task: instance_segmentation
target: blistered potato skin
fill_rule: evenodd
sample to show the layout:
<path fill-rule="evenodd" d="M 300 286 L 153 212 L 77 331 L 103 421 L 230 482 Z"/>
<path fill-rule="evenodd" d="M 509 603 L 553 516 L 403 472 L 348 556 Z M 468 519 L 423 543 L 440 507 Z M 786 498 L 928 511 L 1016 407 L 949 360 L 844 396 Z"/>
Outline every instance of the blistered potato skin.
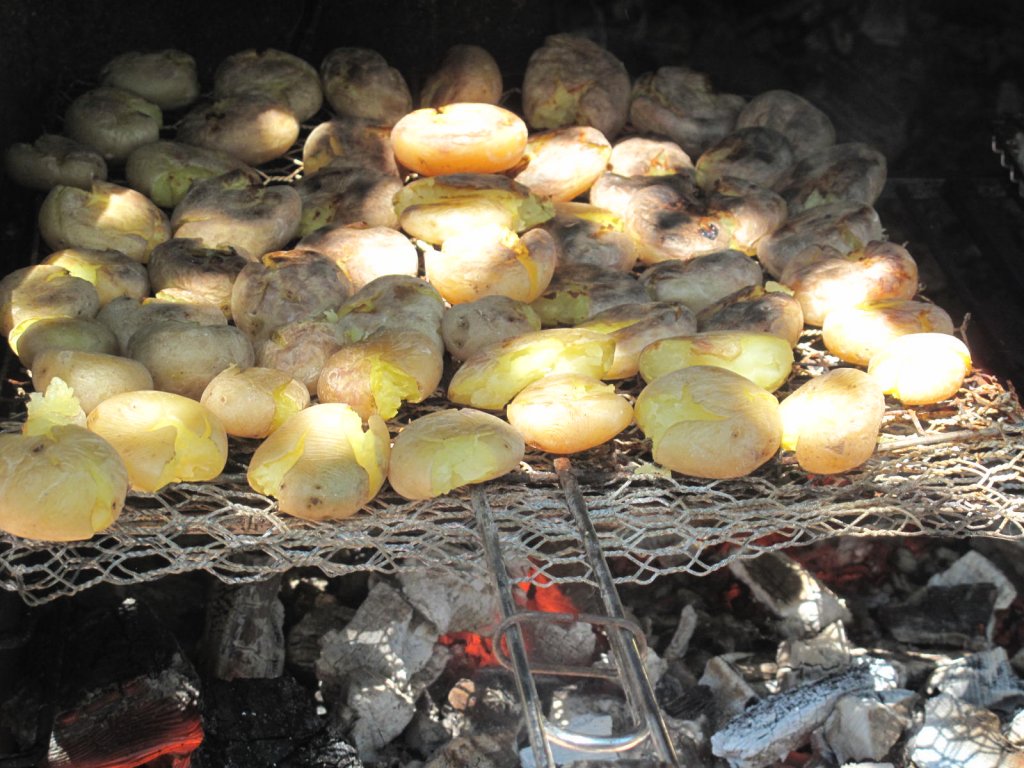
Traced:
<path fill-rule="evenodd" d="M 221 309 L 226 315 L 230 315 L 231 293 L 233 284 L 238 274 L 249 261 L 232 247 L 208 248 L 197 239 L 189 238 L 173 238 L 154 248 L 147 266 L 150 285 L 155 293 L 169 289 L 173 289 L 191 297 L 194 302 L 211 304 Z"/>
<path fill-rule="evenodd" d="M 393 175 L 357 167 L 324 170 L 317 174 L 297 181 L 293 186 L 302 200 L 302 212 L 298 235 L 304 237 L 326 226 L 362 223 L 372 226 L 397 227 L 398 219 L 393 206 L 394 195 L 403 187 L 401 181 Z"/>
<path fill-rule="evenodd" d="M 256 365 L 283 371 L 304 384 L 311 395 L 316 394 L 319 378 L 326 360 L 342 345 L 336 324 L 323 320 L 312 320 L 285 324 L 275 329 L 268 337 L 254 344 Z"/>
<path fill-rule="evenodd" d="M 798 300 L 785 291 L 766 291 L 758 286 L 748 290 L 742 290 L 704 309 L 697 317 L 699 331 L 733 330 L 770 333 L 784 339 L 791 347 L 795 347 L 799 341 L 804 328 L 803 310 Z"/>
<path fill-rule="evenodd" d="M 22 363 L 27 369 L 32 369 L 35 363 L 35 357 L 45 350 L 76 350 L 114 354 L 120 351 L 118 339 L 107 326 L 94 318 L 74 317 L 46 317 L 34 321 L 15 338 L 13 334 L 9 342 Z"/>
<path fill-rule="evenodd" d="M 192 103 L 201 94 L 195 59 L 188 53 L 173 48 L 158 51 L 131 51 L 118 55 L 106 63 L 100 72 L 102 84 L 131 91 L 166 110 L 182 108 Z"/>
<path fill-rule="evenodd" d="M 227 325 L 228 319 L 219 308 L 208 304 L 198 303 L 168 302 L 153 298 L 141 302 L 126 297 L 112 300 L 100 310 L 96 318 L 110 329 L 117 338 L 121 353 L 126 354 L 130 340 L 134 333 L 146 325 L 164 320 L 172 320 L 197 323 L 205 325 Z"/>
<path fill-rule="evenodd" d="M 655 379 L 638 396 L 634 409 L 637 424 L 653 444 L 653 457 L 655 462 L 676 472 L 701 478 L 730 479 L 748 475 L 774 456 L 780 446 L 781 430 L 778 400 L 771 394 L 740 375 L 724 369 L 705 366 L 695 366 L 677 370 Z"/>
<path fill-rule="evenodd" d="M 217 374 L 208 384 L 201 395 L 200 402 L 220 419 L 229 435 L 247 438 L 265 438 L 278 427 L 291 415 L 308 406 L 311 398 L 306 386 L 285 372 L 276 369 L 253 366 L 248 367 L 232 366 Z"/>
<path fill-rule="evenodd" d="M 99 297 L 95 287 L 84 279 L 72 276 L 65 268 L 54 265 L 34 265 L 14 270 L 0 279 L 0 331 L 8 337 L 15 328 L 27 321 L 44 317 L 95 317 L 100 308 Z"/>
<path fill-rule="evenodd" d="M 782 448 L 795 451 L 798 464 L 807 472 L 818 474 L 833 474 L 845 472 L 862 465 L 874 452 L 885 411 L 885 403 L 882 387 L 865 372 L 855 368 L 837 368 L 807 381 L 783 400 L 779 410 L 782 423 Z"/>
<path fill-rule="evenodd" d="M 87 280 L 96 287 L 101 306 L 120 296 L 127 296 L 140 300 L 148 295 L 150 290 L 147 267 L 118 251 L 82 248 L 56 250 L 43 259 L 43 263 L 61 266 L 67 269 L 74 275 Z"/>
<path fill-rule="evenodd" d="M 89 189 L 94 181 L 106 181 L 108 173 L 107 165 L 101 154 L 65 137 L 53 134 L 43 134 L 32 143 L 17 142 L 9 146 L 4 153 L 4 168 L 9 178 L 19 185 L 39 191 L 46 191 L 59 185 Z"/>
<path fill-rule="evenodd" d="M 499 66 L 493 56 L 485 49 L 477 45 L 457 44 L 447 50 L 437 69 L 427 77 L 420 92 L 420 107 L 434 107 L 457 102 L 499 104 L 503 90 L 503 80 Z"/>
<path fill-rule="evenodd" d="M 639 280 L 653 299 L 659 301 L 672 301 L 682 303 L 697 313 L 738 291 L 760 285 L 763 278 L 761 269 L 757 262 L 738 250 L 726 249 L 702 255 L 686 261 L 668 260 L 652 265 L 640 275 Z"/>
<path fill-rule="evenodd" d="M 787 139 L 781 134 L 769 128 L 750 127 L 738 128 L 707 149 L 696 161 L 697 182 L 704 188 L 708 188 L 721 177 L 737 177 L 770 188 L 787 171 L 794 161 L 793 151 Z"/>
<path fill-rule="evenodd" d="M 178 124 L 177 137 L 179 141 L 225 152 L 252 166 L 260 165 L 280 157 L 289 150 L 299 136 L 300 124 L 294 113 L 284 104 L 272 98 L 250 94 L 224 96 L 209 104 L 194 107 Z"/>
<path fill-rule="evenodd" d="M 463 361 L 481 348 L 510 338 L 541 329 L 541 321 L 529 304 L 501 295 L 489 295 L 473 301 L 451 306 L 445 310 L 441 323 L 441 333 L 447 351 L 454 360 Z"/>
<path fill-rule="evenodd" d="M 369 119 L 348 116 L 335 118 L 319 124 L 312 130 L 304 142 L 302 155 L 304 176 L 308 177 L 326 169 L 357 167 L 397 176 L 399 172 L 390 138 L 390 128 Z"/>
<path fill-rule="evenodd" d="M 622 304 L 643 302 L 648 299 L 647 293 L 637 279 L 631 274 L 590 264 L 579 263 L 561 266 L 556 270 L 546 290 L 531 305 L 541 319 L 543 326 L 578 325 L 604 310 Z"/>
<path fill-rule="evenodd" d="M 791 215 L 824 204 L 839 202 L 850 202 L 873 205 L 881 193 L 887 179 L 887 163 L 884 155 L 869 145 L 859 142 L 849 142 L 828 147 L 795 163 L 776 183 L 774 188 L 786 201 Z"/>
<path fill-rule="evenodd" d="M 234 53 L 222 60 L 214 75 L 214 94 L 216 98 L 245 94 L 255 94 L 278 100 L 286 104 L 300 122 L 308 120 L 318 112 L 323 102 L 323 96 L 317 69 L 302 59 L 285 51 L 269 48 L 261 51 L 250 49 Z"/>
<path fill-rule="evenodd" d="M 776 130 L 788 139 L 798 159 L 827 148 L 835 143 L 836 133 L 831 120 L 826 114 L 801 96 L 792 92 L 778 89 L 764 92 L 752 98 L 738 114 L 736 128 L 760 126 Z"/>
<path fill-rule="evenodd" d="M 665 139 L 638 136 L 634 136 L 616 142 L 613 146 L 608 165 L 608 171 L 625 177 L 670 175 L 684 172 L 693 173 L 695 169 L 691 157 L 675 142 Z"/>
<path fill-rule="evenodd" d="M 631 271 L 638 260 L 639 250 L 633 238 L 626 234 L 621 217 L 609 211 L 587 203 L 571 202 L 555 203 L 555 217 L 540 226 L 554 237 L 560 265 L 584 263 L 626 272 Z"/>
<path fill-rule="evenodd" d="M 358 224 L 329 225 L 305 236 L 297 243 L 297 248 L 307 248 L 323 254 L 335 262 L 349 280 L 353 291 L 357 291 L 375 279 L 387 275 L 402 275 L 416 277 L 419 269 L 419 255 L 416 248 L 406 236 L 391 227 Z"/>
<path fill-rule="evenodd" d="M 391 126 L 412 109 L 412 98 L 408 85 L 400 72 L 389 65 L 381 54 L 371 49 L 352 47 L 335 48 L 327 54 L 321 63 L 320 74 L 325 97 L 332 110 L 339 116 L 350 116 L 370 119 L 385 125 Z"/>
<path fill-rule="evenodd" d="M 162 110 L 157 105 L 130 91 L 109 86 L 100 86 L 82 94 L 69 105 L 64 115 L 64 132 L 72 139 L 100 153 L 107 162 L 119 162 L 126 159 L 135 148 L 157 140 L 163 123 Z"/>

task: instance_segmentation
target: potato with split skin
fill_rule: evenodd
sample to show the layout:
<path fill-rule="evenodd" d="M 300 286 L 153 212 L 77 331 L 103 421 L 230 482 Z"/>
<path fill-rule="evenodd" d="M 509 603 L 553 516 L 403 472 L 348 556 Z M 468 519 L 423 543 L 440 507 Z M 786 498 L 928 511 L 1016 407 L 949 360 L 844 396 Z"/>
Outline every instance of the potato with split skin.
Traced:
<path fill-rule="evenodd" d="M 444 301 L 437 289 L 421 278 L 405 275 L 386 275 L 375 279 L 353 294 L 335 313 L 339 337 L 347 341 L 361 340 L 379 331 L 407 329 L 425 333 L 440 339 L 440 326 L 444 308 Z"/>
<path fill-rule="evenodd" d="M 349 116 L 335 118 L 318 124 L 310 133 L 303 144 L 302 158 L 304 175 L 308 177 L 326 169 L 357 167 L 397 176 L 399 172 L 390 138 L 391 129 L 370 119 Z"/>
<path fill-rule="evenodd" d="M 308 406 L 311 401 L 310 394 L 306 386 L 285 372 L 275 369 L 256 366 L 244 367 L 232 365 L 219 373 L 210 380 L 200 398 L 200 402 L 222 421 L 228 435 L 245 438 L 265 438 L 293 414 Z"/>
<path fill-rule="evenodd" d="M 38 191 L 47 191 L 58 185 L 90 189 L 94 181 L 106 181 L 108 172 L 107 164 L 99 153 L 71 139 L 55 134 L 43 134 L 32 143 L 18 142 L 12 144 L 5 150 L 3 167 L 10 179 L 21 186 Z"/>
<path fill-rule="evenodd" d="M 147 299 L 141 302 L 126 297 L 112 300 L 100 310 L 95 317 L 113 332 L 118 341 L 119 348 L 122 354 L 126 353 L 131 338 L 138 329 L 146 325 L 163 320 L 175 320 L 183 322 L 193 322 L 205 325 L 227 325 L 228 319 L 218 307 L 204 303 L 169 302 L 156 299 Z"/>
<path fill-rule="evenodd" d="M 147 267 L 119 251 L 107 249 L 77 248 L 69 248 L 55 251 L 43 259 L 42 263 L 56 265 L 67 269 L 73 276 L 82 278 L 93 284 L 96 288 L 101 307 L 116 298 L 125 296 L 140 300 L 149 294 L 150 288 Z"/>
<path fill-rule="evenodd" d="M 593 378 L 576 374 L 554 374 L 538 380 L 524 388 L 507 406 L 507 420 L 523 437 L 528 445 L 550 453 L 561 454 L 574 454 L 607 443 L 633 422 L 633 408 L 627 399 L 616 392 L 614 386 Z"/>
<path fill-rule="evenodd" d="M 337 264 L 351 284 L 353 291 L 357 291 L 375 279 L 387 275 L 401 275 L 415 277 L 419 270 L 419 253 L 408 237 L 392 228 L 384 226 L 371 226 L 360 222 L 342 225 L 333 224 L 319 229 L 303 237 L 297 244 L 296 248 L 306 248 L 322 253 Z"/>
<path fill-rule="evenodd" d="M 706 331 L 693 334 L 660 339 L 647 346 L 639 355 L 638 366 L 641 377 L 649 383 L 671 372 L 687 367 L 706 366 L 722 368 L 743 376 L 765 390 L 773 392 L 785 383 L 791 374 L 794 360 L 793 352 L 788 342 L 772 334 L 746 331 Z"/>
<path fill-rule="evenodd" d="M 609 211 L 587 203 L 573 202 L 557 202 L 555 206 L 555 217 L 540 226 L 554 237 L 559 264 L 586 263 L 626 272 L 632 271 L 639 256 L 639 250 L 634 240 L 625 233 L 621 217 Z"/>
<path fill-rule="evenodd" d="M 849 142 L 834 145 L 806 157 L 793 165 L 776 183 L 774 188 L 786 201 L 791 215 L 828 203 L 851 202 L 872 206 L 883 190 L 887 176 L 887 164 L 884 154 L 863 142 Z"/>
<path fill-rule="evenodd" d="M 88 414 L 87 423 L 88 429 L 108 441 L 122 458 L 127 469 L 130 486 L 134 490 L 153 493 L 173 482 L 199 482 L 213 480 L 221 474 L 227 462 L 228 450 L 227 434 L 219 420 L 196 400 L 173 393 L 153 390 L 140 390 L 119 393 L 104 400 Z"/>
<path fill-rule="evenodd" d="M 731 479 L 749 475 L 775 455 L 781 443 L 781 423 L 778 399 L 743 376 L 725 369 L 709 366 L 693 366 L 671 372 L 650 382 L 638 396 L 634 409 L 637 424 L 653 445 L 653 458 L 655 462 L 673 471 L 700 478 Z"/>
<path fill-rule="evenodd" d="M 918 292 L 918 270 L 916 262 L 906 249 L 898 244 L 886 241 L 873 241 L 843 257 L 826 259 L 797 269 L 787 268 L 779 281 L 792 290 L 802 307 L 805 323 L 820 327 L 829 313 L 838 309 L 854 306 L 869 301 L 886 299 L 909 300 Z"/>
<path fill-rule="evenodd" d="M 524 73 L 522 91 L 523 112 L 529 127 L 538 130 L 553 129 L 576 125 L 595 126 L 607 139 L 614 139 L 626 125 L 630 96 L 630 78 L 625 66 L 618 58 L 606 49 L 585 37 L 571 34 L 555 34 L 547 37 L 543 45 L 531 54 Z"/>
<path fill-rule="evenodd" d="M 947 312 L 937 305 L 920 300 L 887 299 L 876 301 L 869 301 L 855 306 L 833 310 L 826 315 L 822 327 L 822 339 L 828 351 L 848 363 L 867 366 L 875 353 L 892 339 L 910 333 L 942 333 L 952 335 L 956 328 Z"/>
<path fill-rule="evenodd" d="M 107 326 L 94 318 L 76 317 L 48 317 L 38 319 L 28 325 L 18 335 L 12 334 L 8 342 L 24 367 L 31 370 L 38 355 L 45 350 L 78 350 L 97 353 L 118 354 L 120 350 L 117 338 Z"/>
<path fill-rule="evenodd" d="M 589 264 L 568 264 L 557 268 L 547 288 L 531 305 L 545 327 L 578 325 L 607 309 L 623 304 L 648 301 L 648 296 L 644 288 L 632 274 Z"/>
<path fill-rule="evenodd" d="M 773 129 L 761 127 L 747 127 L 734 130 L 703 152 L 696 162 L 697 180 L 701 187 L 708 188 L 721 177 L 736 177 L 769 188 L 787 171 L 794 161 L 793 150 L 785 136 Z"/>
<path fill-rule="evenodd" d="M 375 226 L 397 228 L 398 220 L 393 204 L 394 197 L 402 188 L 402 182 L 395 176 L 357 167 L 324 170 L 313 176 L 301 179 L 293 184 L 302 201 L 301 221 L 297 233 L 301 238 L 327 226 L 360 223 Z"/>
<path fill-rule="evenodd" d="M 88 413 L 109 397 L 123 392 L 154 389 L 153 380 L 147 368 L 136 360 L 108 353 L 64 348 L 48 348 L 42 350 L 32 358 L 31 374 L 33 386 L 37 392 L 45 392 L 51 381 L 58 378 L 64 381 L 71 387 L 83 410 Z"/>
<path fill-rule="evenodd" d="M 211 248 L 204 246 L 200 240 L 193 238 L 172 238 L 154 249 L 147 266 L 150 284 L 155 294 L 170 290 L 191 303 L 207 304 L 217 307 L 230 318 L 231 294 L 234 281 L 248 260 L 232 247 Z"/>
<path fill-rule="evenodd" d="M 42 394 L 34 393 L 30 396 L 27 416 L 20 434 L 0 434 L 0 530 L 18 537 L 42 541 L 84 541 L 113 524 L 122 512 L 128 490 L 128 473 L 123 461 L 111 444 L 85 428 L 85 415 L 65 382 L 57 380 Z"/>
<path fill-rule="evenodd" d="M 699 157 L 704 151 L 734 130 L 738 115 L 746 102 L 742 96 L 715 91 L 708 75 L 680 66 L 663 66 L 655 71 L 641 74 L 633 85 L 629 109 L 629 120 L 638 133 L 658 135 L 672 140 L 692 157 Z"/>
<path fill-rule="evenodd" d="M 0 329 L 10 342 L 12 333 L 19 335 L 32 321 L 47 317 L 95 317 L 100 307 L 99 297 L 95 287 L 87 281 L 73 275 L 65 268 L 55 265 L 40 264 L 16 269 L 0 279 Z"/>
<path fill-rule="evenodd" d="M 272 48 L 259 51 L 251 49 L 231 54 L 221 61 L 214 74 L 214 97 L 218 99 L 238 95 L 255 95 L 267 97 L 285 104 L 292 112 L 300 123 L 312 118 L 320 109 L 323 102 L 323 95 L 318 72 L 312 65 L 293 54 Z"/>
<path fill-rule="evenodd" d="M 485 49 L 477 45 L 457 44 L 447 49 L 438 67 L 426 77 L 420 92 L 419 107 L 437 107 L 458 102 L 471 103 L 498 104 L 503 94 L 503 81 L 500 69 L 494 57 Z"/>
<path fill-rule="evenodd" d="M 763 278 L 760 266 L 746 254 L 734 249 L 726 249 L 705 254 L 686 261 L 668 260 L 650 266 L 640 274 L 639 280 L 653 300 L 681 303 L 697 313 L 738 291 L 761 285 Z"/>
<path fill-rule="evenodd" d="M 257 166 L 279 158 L 292 147 L 300 134 L 300 123 L 290 108 L 276 99 L 254 94 L 238 94 L 224 97 L 193 107 L 178 124 L 176 137 L 178 141 L 228 153 L 248 165 Z"/>
<path fill-rule="evenodd" d="M 225 152 L 173 141 L 162 140 L 143 145 L 133 150 L 126 160 L 125 175 L 129 186 L 145 195 L 162 208 L 172 209 L 180 203 L 195 182 L 235 171 L 244 173 L 253 185 L 258 184 L 260 180 L 258 172 L 237 158 Z"/>
<path fill-rule="evenodd" d="M 328 358 L 341 347 L 337 324 L 326 320 L 311 320 L 285 324 L 275 329 L 269 337 L 254 344 L 256 365 L 280 370 L 304 384 L 311 395 L 316 394 L 320 374 Z"/>
<path fill-rule="evenodd" d="M 387 476 L 391 450 L 388 429 L 379 417 L 371 417 L 367 424 L 349 407 L 340 403 L 324 403 L 311 406 L 291 416 L 258 447 L 251 458 L 247 473 L 248 484 L 256 491 L 276 499 L 280 511 L 289 515 L 315 521 L 345 519 L 362 510 L 379 492 Z"/>
<path fill-rule="evenodd" d="M 464 362 L 453 375 L 448 386 L 448 399 L 453 403 L 489 410 L 501 410 L 524 387 L 542 377 L 554 373 L 578 373 L 600 379 L 610 370 L 614 357 L 614 340 L 606 334 L 588 330 L 572 328 L 550 328 L 507 339 L 479 349 Z"/>
<path fill-rule="evenodd" d="M 571 201 L 587 192 L 594 182 L 606 169 L 611 153 L 611 144 L 599 130 L 591 126 L 570 126 L 536 133 L 529 137 L 522 157 L 525 167 L 515 173 L 514 178 L 533 192 L 559 202 Z"/>
<path fill-rule="evenodd" d="M 749 331 L 770 333 L 783 339 L 793 348 L 799 341 L 804 328 L 803 310 L 798 300 L 782 286 L 769 282 L 765 287 L 757 286 L 741 290 L 705 308 L 697 316 L 699 331 Z"/>
<path fill-rule="evenodd" d="M 395 417 L 404 402 L 419 403 L 435 393 L 444 370 L 443 345 L 433 334 L 404 329 L 395 331 L 383 330 L 361 340 L 342 344 L 325 362 L 317 383 L 317 395 L 320 402 L 342 402 L 348 404 L 365 420 L 375 413 L 385 420 Z"/>
<path fill-rule="evenodd" d="M 445 240 L 440 249 L 424 250 L 424 263 L 426 278 L 451 305 L 477 300 L 488 295 L 501 295 L 528 303 L 538 298 L 550 284 L 557 262 L 557 253 L 553 239 L 548 232 L 541 229 L 530 229 L 520 238 L 515 232 L 501 225 L 490 225 L 468 230 Z"/>
<path fill-rule="evenodd" d="M 757 241 L 756 255 L 766 273 L 778 280 L 786 269 L 830 257 L 844 255 L 863 247 L 868 242 L 882 239 L 884 233 L 878 214 L 871 206 L 850 202 L 821 205 L 791 217 L 776 230 Z"/>
<path fill-rule="evenodd" d="M 676 143 L 667 139 L 653 137 L 633 136 L 616 142 L 613 146 L 608 165 L 608 171 L 621 176 L 662 176 L 695 171 L 694 164 L 690 156 Z"/>
<path fill-rule="evenodd" d="M 435 108 L 428 107 L 409 112 L 396 122 L 391 133 L 391 142 L 398 163 L 414 172 L 427 176 L 461 173 L 499 173 L 514 167 L 523 156 L 528 137 L 528 127 L 518 115 L 499 106 L 485 103 L 453 103 Z"/>
<path fill-rule="evenodd" d="M 869 459 L 875 450 L 885 411 L 885 399 L 880 385 L 862 370 L 851 368 L 837 368 L 807 381 L 783 400 L 779 409 L 782 425 L 782 449 L 793 451 L 801 468 L 814 474 L 834 474 L 846 472 L 860 466 Z"/>
<path fill-rule="evenodd" d="M 971 354 L 966 345 L 957 337 L 943 333 L 925 332 L 905 334 L 892 339 L 873 354 L 868 364 L 867 372 L 881 387 L 884 392 L 893 396 L 905 405 L 913 406 L 937 403 L 955 396 L 972 368 Z"/>
<path fill-rule="evenodd" d="M 384 125 L 391 126 L 412 109 L 412 98 L 407 82 L 398 70 L 388 65 L 387 60 L 378 52 L 371 49 L 355 47 L 340 47 L 329 52 L 321 62 L 320 75 L 325 97 L 331 109 L 339 116 L 345 117 L 349 116 L 370 119 Z"/>
<path fill-rule="evenodd" d="M 491 295 L 469 302 L 453 305 L 445 310 L 441 324 L 441 333 L 446 350 L 454 360 L 463 361 L 485 346 L 541 329 L 541 321 L 529 304 L 501 295 Z"/>
<path fill-rule="evenodd" d="M 515 429 L 498 417 L 478 410 L 463 408 L 433 412 L 410 422 L 395 436 L 388 476 L 389 483 L 398 494 L 410 500 L 434 498 L 466 485 L 481 483 L 504 475 L 517 468 L 525 453 L 524 440 Z"/>
<path fill-rule="evenodd" d="M 836 132 L 831 120 L 825 113 L 803 97 L 790 91 L 776 89 L 763 92 L 752 98 L 738 114 L 736 128 L 762 127 L 774 130 L 786 137 L 792 147 L 796 158 L 801 159 L 835 144 Z"/>
<path fill-rule="evenodd" d="M 395 195 L 394 204 L 401 229 L 413 237 L 437 245 L 469 228 L 493 224 L 501 225 L 520 233 L 553 217 L 554 209 L 551 202 L 532 193 L 524 186 L 505 176 L 494 174 L 454 174 L 417 179 L 406 185 Z"/>
<path fill-rule="evenodd" d="M 683 305 L 669 302 L 642 302 L 615 306 L 601 312 L 577 327 L 607 333 L 615 342 L 615 352 L 612 366 L 603 378 L 612 380 L 628 378 L 637 374 L 639 354 L 650 344 L 660 339 L 696 333 L 696 320 L 692 311 Z"/>
<path fill-rule="evenodd" d="M 53 250 L 75 247 L 119 251 L 142 264 L 147 262 L 152 249 L 170 237 L 171 227 L 165 213 L 146 197 L 137 191 L 112 183 L 96 181 L 88 191 L 76 187 L 56 186 L 51 189 L 40 207 L 38 220 L 40 233 L 44 241 Z"/>
<path fill-rule="evenodd" d="M 63 132 L 70 138 L 98 152 L 108 162 L 123 162 L 135 148 L 158 140 L 163 123 L 163 115 L 160 107 L 135 93 L 120 88 L 101 86 L 80 94 L 65 110 Z"/>
<path fill-rule="evenodd" d="M 130 51 L 117 55 L 103 66 L 100 75 L 102 85 L 119 88 L 133 92 L 166 110 L 180 109 L 195 101 L 200 93 L 195 59 L 188 53 L 173 48 L 156 51 Z"/>
<path fill-rule="evenodd" d="M 238 274 L 232 288 L 231 308 L 232 318 L 239 329 L 255 341 L 263 340 L 276 328 L 288 323 L 316 319 L 341 306 L 351 294 L 351 287 L 344 275 L 334 262 L 317 252 L 296 249 L 265 254 L 261 261 L 248 263 Z"/>
<path fill-rule="evenodd" d="M 231 366 L 248 367 L 254 364 L 255 356 L 252 344 L 246 335 L 236 327 L 228 325 L 203 325 L 172 320 L 165 320 L 145 325 L 133 334 L 128 344 L 127 355 L 145 366 L 152 376 L 155 389 L 199 400 L 210 381 L 219 373 Z"/>
<path fill-rule="evenodd" d="M 731 237 L 731 247 L 753 254 L 759 240 L 777 230 L 786 221 L 787 213 L 784 200 L 773 191 L 748 181 L 734 177 L 721 177 L 713 183 L 707 192 L 707 208 L 720 218 L 732 222 Z"/>
<path fill-rule="evenodd" d="M 266 186 L 254 185 L 246 173 L 235 171 L 196 183 L 172 212 L 171 223 L 174 238 L 194 238 L 210 249 L 232 247 L 252 262 L 265 254 L 282 249 L 298 235 L 302 214 L 302 198 L 291 185 L 278 184 Z"/>

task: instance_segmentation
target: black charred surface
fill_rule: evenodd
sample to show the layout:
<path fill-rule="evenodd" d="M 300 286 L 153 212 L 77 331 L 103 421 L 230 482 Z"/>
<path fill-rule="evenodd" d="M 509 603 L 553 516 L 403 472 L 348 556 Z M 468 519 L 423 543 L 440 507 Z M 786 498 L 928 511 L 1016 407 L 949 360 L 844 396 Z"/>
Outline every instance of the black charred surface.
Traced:
<path fill-rule="evenodd" d="M 879 611 L 879 620 L 894 638 L 899 641 L 924 647 L 937 646 L 979 650 L 987 647 L 986 628 L 993 616 L 997 587 L 989 583 L 926 587 L 906 602 L 888 604 Z"/>

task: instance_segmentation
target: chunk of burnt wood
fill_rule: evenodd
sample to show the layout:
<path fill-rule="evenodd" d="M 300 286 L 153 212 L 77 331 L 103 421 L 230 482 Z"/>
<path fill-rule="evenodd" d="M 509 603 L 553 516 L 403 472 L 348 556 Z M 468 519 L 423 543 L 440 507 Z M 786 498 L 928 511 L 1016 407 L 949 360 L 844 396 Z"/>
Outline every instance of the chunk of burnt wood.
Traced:
<path fill-rule="evenodd" d="M 264 581 L 234 585 L 229 585 L 218 582 L 212 586 L 208 600 L 203 645 L 202 667 L 205 675 L 225 680 L 240 678 L 270 678 L 282 675 L 285 661 L 284 608 L 279 598 L 281 579 L 279 575 Z"/>
<path fill-rule="evenodd" d="M 924 587 L 905 602 L 888 604 L 879 609 L 879 620 L 897 641 L 924 646 L 952 647 L 979 650 L 987 647 L 986 629 L 990 623 L 998 591 L 993 583 Z"/>

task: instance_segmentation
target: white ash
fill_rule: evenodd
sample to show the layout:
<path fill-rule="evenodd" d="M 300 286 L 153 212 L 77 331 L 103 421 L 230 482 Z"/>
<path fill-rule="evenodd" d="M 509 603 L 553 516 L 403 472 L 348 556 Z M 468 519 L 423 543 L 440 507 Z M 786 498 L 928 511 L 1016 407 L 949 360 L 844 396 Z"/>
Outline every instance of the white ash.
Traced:
<path fill-rule="evenodd" d="M 872 760 L 877 761 L 883 759 L 895 745 L 911 722 L 910 718 L 895 707 L 888 706 L 874 693 L 857 693 L 840 697 L 824 724 L 824 737 L 839 766 L 852 761 Z"/>
<path fill-rule="evenodd" d="M 480 567 L 474 567 L 470 564 L 465 567 L 419 568 L 401 571 L 399 575 L 402 591 L 406 598 L 418 611 L 435 625 L 439 633 L 471 632 L 489 636 L 497 624 L 500 612 L 495 586 Z"/>
<path fill-rule="evenodd" d="M 336 598 L 327 592 L 316 596 L 313 606 L 289 630 L 286 640 L 286 655 L 289 666 L 299 674 L 311 678 L 315 675 L 315 666 L 320 654 L 321 639 L 327 632 L 344 627 L 351 620 L 355 613 L 354 609 L 339 604 Z"/>
<path fill-rule="evenodd" d="M 785 639 L 779 644 L 777 653 L 778 677 L 781 691 L 830 675 L 849 667 L 852 660 L 852 649 L 842 622 L 834 622 L 823 629 L 820 633 L 805 639 Z"/>
<path fill-rule="evenodd" d="M 1024 682 L 1014 673 L 1004 648 L 996 647 L 990 650 L 970 654 L 939 664 L 928 681 L 927 692 L 949 694 L 970 704 L 987 709 L 1013 712 L 1024 706 Z"/>
<path fill-rule="evenodd" d="M 945 570 L 935 574 L 927 581 L 928 586 L 947 586 L 959 584 L 988 583 L 996 585 L 997 591 L 994 607 L 996 611 L 1008 609 L 1017 596 L 1017 591 L 1005 574 L 993 562 L 977 551 L 971 549 Z"/>
<path fill-rule="evenodd" d="M 925 701 L 922 725 L 908 739 L 906 757 L 917 768 L 1021 768 L 1024 764 L 1024 754 L 1002 734 L 998 717 L 990 711 L 976 707 L 947 694 L 940 694 Z"/>
<path fill-rule="evenodd" d="M 346 628 L 329 632 L 323 637 L 321 655 L 315 668 L 323 686 L 326 705 L 335 710 L 336 716 L 351 720 L 351 737 L 364 761 L 373 761 L 379 750 L 400 734 L 415 714 L 415 702 L 426 687 L 442 672 L 448 657 L 447 649 L 436 643 L 438 632 L 434 626 L 416 613 L 399 592 L 384 582 L 377 582 Z"/>
<path fill-rule="evenodd" d="M 759 698 L 740 671 L 733 664 L 729 655 L 714 657 L 708 661 L 699 682 L 710 690 L 714 698 L 718 717 L 722 719 L 722 724 L 745 710 L 749 703 Z"/>
<path fill-rule="evenodd" d="M 681 659 L 685 656 L 692 638 L 697 627 L 698 621 L 697 612 L 691 604 L 687 604 L 682 610 L 674 633 L 662 656 L 667 662 Z"/>

